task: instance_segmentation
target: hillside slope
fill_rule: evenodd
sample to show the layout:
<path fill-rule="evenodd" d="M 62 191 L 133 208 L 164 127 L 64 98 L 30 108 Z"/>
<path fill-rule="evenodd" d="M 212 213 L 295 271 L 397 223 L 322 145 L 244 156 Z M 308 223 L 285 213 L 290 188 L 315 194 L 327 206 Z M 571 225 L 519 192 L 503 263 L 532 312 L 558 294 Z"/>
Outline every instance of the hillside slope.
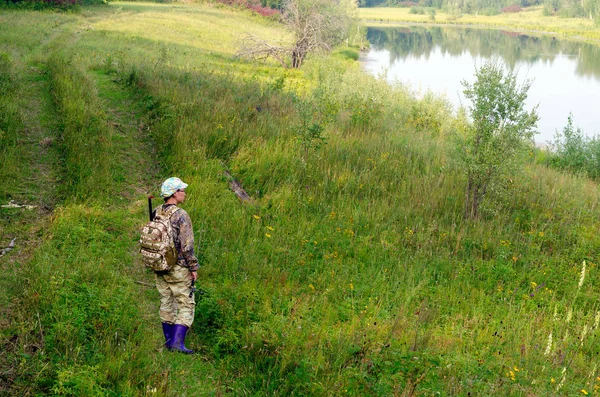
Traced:
<path fill-rule="evenodd" d="M 437 98 L 414 99 L 406 90 L 366 76 L 340 50 L 327 58 L 312 58 L 301 71 L 284 70 L 269 62 L 258 64 L 234 58 L 237 39 L 247 31 L 266 38 L 287 36 L 275 22 L 215 5 L 118 3 L 72 15 L 1 11 L 0 52 L 6 53 L 20 94 L 2 104 L 11 109 L 13 142 L 2 136 L 2 182 L 19 170 L 17 150 L 37 153 L 38 148 L 14 144 L 34 118 L 49 137 L 47 156 L 30 156 L 25 168 L 50 167 L 58 177 L 29 186 L 36 194 L 23 197 L 9 184 L 3 184 L 0 198 L 25 203 L 51 202 L 52 215 L 39 227 L 34 216 L 2 208 L 1 246 L 20 233 L 16 218 L 30 230 L 31 253 L 19 247 L 0 259 L 6 278 L 1 280 L 2 313 L 10 320 L 0 323 L 2 349 L 0 393 L 26 395 L 384 395 L 590 395 L 598 389 L 600 372 L 593 364 L 599 352 L 598 256 L 597 184 L 563 175 L 523 160 L 523 173 L 514 176 L 509 193 L 490 197 L 481 220 L 469 221 L 462 218 L 465 177 L 453 159 L 452 133 L 461 125 Z M 137 230 L 145 219 L 145 193 L 155 193 L 163 177 L 175 175 L 190 184 L 185 207 L 193 219 L 202 265 L 197 311 L 189 342 L 200 354 L 190 357 L 163 352 L 151 274 L 141 269 L 136 253 Z M 230 189 L 226 169 L 254 199 L 243 205 Z M 42 84 L 23 78 L 20 65 L 35 65 L 42 70 Z M 26 38 L 29 25 L 47 40 L 15 41 L 13 31 Z M 21 100 L 32 106 L 13 106 Z"/>

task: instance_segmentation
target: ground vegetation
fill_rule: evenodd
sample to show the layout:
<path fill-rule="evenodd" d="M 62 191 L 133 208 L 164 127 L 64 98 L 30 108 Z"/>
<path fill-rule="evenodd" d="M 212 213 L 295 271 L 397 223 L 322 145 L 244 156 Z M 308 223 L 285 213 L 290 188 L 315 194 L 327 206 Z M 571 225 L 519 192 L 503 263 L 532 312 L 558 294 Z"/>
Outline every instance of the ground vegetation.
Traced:
<path fill-rule="evenodd" d="M 258 63 L 234 58 L 240 33 L 250 32 L 262 38 L 285 36 L 287 31 L 254 13 L 213 4 L 114 3 L 106 7 L 83 8 L 80 14 L 4 10 L 0 12 L 1 87 L 10 85 L 10 94 L 1 97 L 0 197 L 18 206 L 0 207 L 0 247 L 16 238 L 16 246 L 0 257 L 0 394 L 14 395 L 94 396 L 253 395 L 582 395 L 598 392 L 600 373 L 595 364 L 600 318 L 596 289 L 600 279 L 597 266 L 599 193 L 595 183 L 524 160 L 507 193 L 486 201 L 495 211 L 475 219 L 463 218 L 465 175 L 454 153 L 454 133 L 468 124 L 452 115 L 443 99 L 430 96 L 418 99 L 402 86 L 392 86 L 363 74 L 354 60 L 358 48 L 339 48 L 326 58 L 308 57 L 301 70 L 283 68 L 274 60 Z M 136 253 L 139 229 L 147 218 L 146 194 L 157 192 L 161 180 L 175 173 L 189 184 L 186 209 L 192 217 L 203 267 L 199 273 L 196 319 L 187 341 L 200 354 L 194 358 L 164 352 L 152 275 L 145 272 Z M 230 177 L 235 179 L 253 199 L 244 205 L 229 188 Z"/>

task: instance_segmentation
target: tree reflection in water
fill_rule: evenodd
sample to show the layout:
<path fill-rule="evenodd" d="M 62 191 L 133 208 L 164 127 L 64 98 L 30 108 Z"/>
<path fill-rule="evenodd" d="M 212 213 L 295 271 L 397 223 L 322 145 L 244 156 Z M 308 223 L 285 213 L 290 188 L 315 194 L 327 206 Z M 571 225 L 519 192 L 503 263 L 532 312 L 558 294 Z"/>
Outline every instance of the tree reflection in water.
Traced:
<path fill-rule="evenodd" d="M 411 27 L 393 28 L 369 28 L 367 32 L 367 39 L 375 50 L 385 49 L 390 52 L 390 61 L 403 60 L 410 56 L 428 58 L 434 49 L 439 48 L 443 54 L 459 56 L 467 52 L 474 57 L 489 58 L 493 56 L 499 56 L 509 67 L 515 67 L 518 62 L 526 62 L 532 64 L 540 61 L 551 64 L 557 56 L 572 56 L 576 61 L 576 74 L 585 77 L 594 77 L 600 80 L 600 46 L 579 42 L 559 40 L 551 36 L 530 36 L 522 33 L 499 30 L 489 30 L 470 28 L 425 27 Z"/>

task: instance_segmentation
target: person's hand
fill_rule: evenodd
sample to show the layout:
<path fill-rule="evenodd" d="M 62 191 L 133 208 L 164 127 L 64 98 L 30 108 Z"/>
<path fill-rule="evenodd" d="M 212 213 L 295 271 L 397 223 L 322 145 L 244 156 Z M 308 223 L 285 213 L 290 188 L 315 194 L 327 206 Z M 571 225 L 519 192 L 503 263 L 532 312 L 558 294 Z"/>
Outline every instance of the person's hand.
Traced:
<path fill-rule="evenodd" d="M 197 279 L 197 273 L 196 271 L 192 271 L 191 273 L 190 271 L 190 278 L 194 281 L 198 280 Z"/>

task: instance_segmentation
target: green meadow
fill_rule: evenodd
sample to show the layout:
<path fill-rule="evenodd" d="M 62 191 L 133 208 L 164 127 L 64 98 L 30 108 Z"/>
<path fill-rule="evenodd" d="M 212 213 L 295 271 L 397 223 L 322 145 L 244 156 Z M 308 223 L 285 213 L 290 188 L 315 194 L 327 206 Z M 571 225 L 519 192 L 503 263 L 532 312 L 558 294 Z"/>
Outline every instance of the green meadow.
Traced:
<path fill-rule="evenodd" d="M 457 160 L 454 136 L 466 126 L 442 99 L 430 96 L 417 100 L 406 87 L 391 85 L 363 74 L 356 60 L 357 47 L 339 48 L 328 56 L 312 56 L 301 70 L 284 70 L 275 62 L 252 62 L 234 56 L 245 33 L 288 41 L 292 37 L 275 21 L 215 4 L 161 4 L 120 2 L 70 13 L 0 10 L 0 202 L 36 207 L 0 207 L 0 249 L 15 239 L 15 248 L 0 258 L 0 395 L 31 396 L 560 396 L 600 394 L 600 335 L 598 184 L 585 178 L 559 173 L 536 163 L 534 152 L 522 159 L 522 172 L 507 181 L 509 190 L 488 195 L 478 220 L 463 219 L 466 177 Z M 147 194 L 157 195 L 161 181 L 175 175 L 189 184 L 185 208 L 192 217 L 200 262 L 196 316 L 186 344 L 198 354 L 187 356 L 164 351 L 153 276 L 141 266 L 136 240 L 147 217 Z M 242 203 L 230 189 L 233 177 L 253 199 Z"/>

